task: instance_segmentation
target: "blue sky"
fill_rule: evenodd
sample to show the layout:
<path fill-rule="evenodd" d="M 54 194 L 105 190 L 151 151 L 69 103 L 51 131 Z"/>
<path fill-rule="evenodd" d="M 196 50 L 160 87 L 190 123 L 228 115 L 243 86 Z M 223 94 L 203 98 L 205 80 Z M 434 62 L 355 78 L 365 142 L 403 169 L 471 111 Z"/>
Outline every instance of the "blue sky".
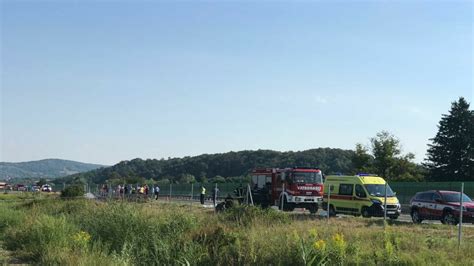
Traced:
<path fill-rule="evenodd" d="M 0 161 L 23 161 L 47 158 L 60 158 L 106 164 L 134 158 L 168 158 L 248 149 L 301 150 L 318 147 L 353 149 L 356 143 L 366 144 L 379 131 L 388 130 L 400 138 L 404 152 L 414 152 L 419 162 L 424 158 L 429 138 L 434 137 L 441 114 L 447 113 L 451 102 L 462 96 L 473 102 L 473 1 L 379 1 L 363 2 L 345 1 L 258 2 L 249 1 L 215 2 L 95 1 L 37 2 L 3 0 L 1 4 L 1 134 Z"/>

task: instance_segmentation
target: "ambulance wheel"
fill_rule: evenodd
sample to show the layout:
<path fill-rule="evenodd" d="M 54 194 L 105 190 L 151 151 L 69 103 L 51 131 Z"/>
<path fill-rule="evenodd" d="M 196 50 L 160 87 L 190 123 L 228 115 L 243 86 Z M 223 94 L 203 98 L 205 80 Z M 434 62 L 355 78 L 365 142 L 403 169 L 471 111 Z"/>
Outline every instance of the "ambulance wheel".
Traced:
<path fill-rule="evenodd" d="M 324 202 L 322 204 L 322 209 L 325 211 L 327 211 L 327 204 L 328 203 Z"/>
<path fill-rule="evenodd" d="M 363 207 L 361 211 L 361 215 L 366 218 L 367 218 L 371 217 L 368 207 Z"/>

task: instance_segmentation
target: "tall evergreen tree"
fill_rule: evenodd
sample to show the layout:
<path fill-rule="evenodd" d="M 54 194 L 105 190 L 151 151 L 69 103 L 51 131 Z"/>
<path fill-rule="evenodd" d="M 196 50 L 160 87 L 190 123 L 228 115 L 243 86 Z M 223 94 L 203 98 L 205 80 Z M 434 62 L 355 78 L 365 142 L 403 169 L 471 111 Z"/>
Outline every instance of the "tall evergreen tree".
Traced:
<path fill-rule="evenodd" d="M 429 147 L 425 165 L 429 168 L 430 174 L 430 179 L 438 181 L 474 181 L 474 111 L 469 110 L 470 104 L 462 97 L 457 101 L 452 103 L 449 114 L 443 114 L 438 126 L 438 131 L 435 137 L 431 139 L 432 143 L 428 145 Z"/>

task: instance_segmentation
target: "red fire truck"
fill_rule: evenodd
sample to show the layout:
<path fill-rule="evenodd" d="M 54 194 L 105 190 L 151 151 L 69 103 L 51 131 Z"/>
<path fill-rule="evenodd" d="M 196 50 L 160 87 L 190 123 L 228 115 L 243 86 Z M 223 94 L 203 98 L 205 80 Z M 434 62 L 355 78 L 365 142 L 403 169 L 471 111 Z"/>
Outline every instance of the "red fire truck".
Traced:
<path fill-rule="evenodd" d="M 276 168 L 266 168 L 256 169 L 252 171 L 252 194 L 254 202 L 265 207 L 275 205 L 286 211 L 291 211 L 295 208 L 306 208 L 312 213 L 316 213 L 320 204 L 322 204 L 323 198 L 323 179 L 321 170 L 317 168 L 304 168 L 297 167 L 293 168 L 286 168 L 282 169 Z"/>

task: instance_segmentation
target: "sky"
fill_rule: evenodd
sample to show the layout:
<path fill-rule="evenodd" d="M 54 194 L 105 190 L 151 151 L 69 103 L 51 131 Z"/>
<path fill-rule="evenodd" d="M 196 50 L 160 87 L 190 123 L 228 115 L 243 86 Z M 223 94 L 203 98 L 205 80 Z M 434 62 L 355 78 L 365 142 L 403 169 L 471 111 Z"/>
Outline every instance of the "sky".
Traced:
<path fill-rule="evenodd" d="M 294 151 L 320 147 L 354 149 L 356 143 L 369 144 L 369 138 L 386 129 L 400 139 L 404 153 L 414 152 L 417 162 L 423 161 L 430 138 L 435 136 L 440 118 L 449 111 L 452 102 L 463 96 L 474 105 L 473 68 L 473 1 L 169 1 L 18 1 L 0 0 L 1 45 L 0 64 L 1 82 L 0 105 L 0 161 L 13 162 L 57 158 L 112 165 L 122 160 L 192 156 L 207 153 L 263 149 Z"/>

